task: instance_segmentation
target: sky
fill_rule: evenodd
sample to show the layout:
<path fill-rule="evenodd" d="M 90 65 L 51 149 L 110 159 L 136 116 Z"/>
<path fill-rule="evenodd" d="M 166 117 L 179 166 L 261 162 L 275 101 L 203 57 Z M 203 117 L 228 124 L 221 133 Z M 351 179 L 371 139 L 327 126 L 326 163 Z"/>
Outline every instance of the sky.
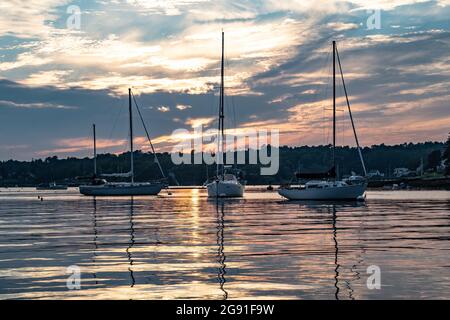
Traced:
<path fill-rule="evenodd" d="M 329 0 L 314 1 L 302 0 L 112 0 L 71 1 L 67 0 L 5 0 L 0 3 L 0 160 L 14 159 L 27 160 L 51 156 L 68 157 L 92 156 L 92 124 L 96 122 L 99 152 L 121 153 L 127 150 L 127 88 L 132 87 L 157 151 L 169 151 L 179 140 L 171 134 L 175 129 L 190 129 L 201 122 L 207 128 L 215 128 L 218 109 L 218 89 L 220 78 L 221 30 L 225 31 L 225 53 L 226 127 L 235 132 L 251 128 L 280 130 L 281 145 L 318 145 L 330 143 L 332 95 L 331 70 L 331 42 L 336 39 L 352 108 L 361 144 L 365 145 L 446 140 L 450 125 L 450 0 L 425 1 L 421 0 L 349 0 L 345 1 Z M 341 82 L 338 82 L 338 144 L 354 145 Z M 142 127 L 136 118 L 136 145 L 144 150 L 148 150 Z"/>

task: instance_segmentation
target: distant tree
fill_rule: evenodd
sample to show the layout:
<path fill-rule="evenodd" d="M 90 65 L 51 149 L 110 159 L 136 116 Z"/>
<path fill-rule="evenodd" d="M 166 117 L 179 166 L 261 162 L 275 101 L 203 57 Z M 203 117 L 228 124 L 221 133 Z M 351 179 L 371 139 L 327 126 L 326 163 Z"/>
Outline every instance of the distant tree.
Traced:
<path fill-rule="evenodd" d="M 51 182 L 80 183 L 73 178 L 93 175 L 93 160 L 88 158 L 70 158 L 60 159 L 56 157 L 50 157 L 46 159 L 36 159 L 30 162 L 9 160 L 0 162 L 0 186 L 34 186 L 38 184 Z M 238 165 L 245 172 L 248 184 L 273 184 L 291 181 L 296 171 L 300 170 L 306 172 L 318 172 L 331 169 L 331 147 L 327 145 L 320 146 L 280 147 L 280 170 L 276 176 L 260 176 L 260 165 Z M 439 160 L 431 164 L 439 165 L 441 151 L 446 149 L 444 159 L 447 159 L 447 165 L 450 165 L 449 154 L 450 136 L 446 144 L 442 143 L 429 142 L 417 144 L 387 145 L 364 147 L 363 154 L 368 170 L 378 170 L 382 172 L 391 172 L 395 168 L 403 168 L 416 169 L 422 159 L 427 160 L 432 151 L 440 150 Z M 213 165 L 207 171 L 206 166 L 198 165 L 174 165 L 169 153 L 158 154 L 159 160 L 166 173 L 172 172 L 181 185 L 202 184 L 206 179 L 207 175 L 211 176 L 215 170 Z M 115 173 L 128 172 L 130 167 L 130 153 L 118 154 L 99 154 L 97 164 L 99 173 Z M 152 154 L 141 152 L 135 152 L 135 165 L 136 181 L 148 181 L 161 176 Z M 362 168 L 356 148 L 343 147 L 337 149 L 337 161 L 341 175 L 349 175 L 352 171 L 361 174 Z M 247 150 L 246 159 L 250 158 Z"/>
<path fill-rule="evenodd" d="M 443 158 L 446 162 L 446 174 L 449 175 L 450 175 L 450 135 L 449 133 L 448 139 L 446 143 L 446 148 L 444 153 Z"/>
<path fill-rule="evenodd" d="M 441 152 L 440 150 L 434 150 L 428 155 L 427 168 L 430 169 L 434 169 L 438 166 L 440 165 L 442 157 Z"/>

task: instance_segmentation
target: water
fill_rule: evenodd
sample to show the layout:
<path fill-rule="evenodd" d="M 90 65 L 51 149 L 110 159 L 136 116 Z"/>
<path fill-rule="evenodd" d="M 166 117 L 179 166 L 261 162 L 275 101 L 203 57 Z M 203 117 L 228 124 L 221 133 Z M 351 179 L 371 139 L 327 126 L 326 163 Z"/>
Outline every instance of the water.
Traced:
<path fill-rule="evenodd" d="M 369 192 L 367 203 L 299 203 L 285 201 L 276 194 L 249 187 L 245 199 L 216 202 L 207 200 L 204 190 L 175 190 L 171 196 L 164 192 L 158 197 L 112 198 L 92 198 L 79 196 L 76 190 L 39 193 L 30 189 L 0 189 L 0 299 L 314 299 L 450 299 L 450 191 L 421 191 Z M 77 265 L 81 271 L 81 290 L 67 290 L 67 267 Z M 374 265 L 381 269 L 381 290 L 369 290 L 367 286 L 367 268 Z M 43 195 L 44 201 L 39 201 L 37 195 Z"/>

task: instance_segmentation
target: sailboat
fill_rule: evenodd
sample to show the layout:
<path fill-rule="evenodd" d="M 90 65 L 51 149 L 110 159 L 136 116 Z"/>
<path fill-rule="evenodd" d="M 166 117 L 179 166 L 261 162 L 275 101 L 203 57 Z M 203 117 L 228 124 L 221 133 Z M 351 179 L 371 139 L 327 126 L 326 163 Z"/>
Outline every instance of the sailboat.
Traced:
<path fill-rule="evenodd" d="M 224 85 L 224 45 L 225 43 L 224 32 L 222 32 L 222 48 L 221 71 L 220 101 L 219 106 L 219 116 L 218 139 L 218 156 L 222 158 L 217 162 L 217 168 L 216 177 L 210 182 L 206 183 L 209 197 L 219 197 L 223 198 L 230 197 L 242 197 L 244 193 L 244 185 L 236 176 L 233 171 L 226 167 L 224 163 L 224 144 L 225 140 L 224 127 L 224 121 L 225 117 L 224 112 L 224 98 L 225 94 Z"/>
<path fill-rule="evenodd" d="M 343 73 L 339 55 L 335 41 L 333 41 L 333 166 L 328 172 L 322 173 L 297 173 L 296 176 L 299 181 L 308 181 L 300 186 L 286 186 L 282 187 L 277 191 L 280 195 L 290 200 L 361 200 L 365 199 L 365 193 L 367 186 L 367 179 L 350 179 L 346 181 L 341 181 L 337 180 L 336 167 L 336 60 L 338 62 L 348 109 L 351 121 L 359 155 L 365 176 L 367 176 L 366 168 L 364 162 L 351 110 Z"/>
<path fill-rule="evenodd" d="M 135 182 L 134 165 L 133 127 L 132 98 L 132 93 L 130 88 L 129 90 L 129 116 L 130 138 L 130 164 L 131 170 L 129 173 L 121 174 L 104 174 L 100 177 L 115 177 L 130 178 L 132 182 L 124 182 L 116 183 L 108 182 L 103 179 L 99 179 L 97 173 L 97 160 L 96 143 L 95 124 L 94 128 L 94 176 L 91 184 L 79 186 L 79 190 L 81 194 L 89 196 L 130 196 L 153 195 L 158 195 L 162 189 L 166 187 L 166 183 L 163 181 L 141 182 Z M 166 178 L 157 158 L 147 130 L 139 109 L 138 110 L 148 138 L 152 147 L 156 162 L 164 178 Z"/>

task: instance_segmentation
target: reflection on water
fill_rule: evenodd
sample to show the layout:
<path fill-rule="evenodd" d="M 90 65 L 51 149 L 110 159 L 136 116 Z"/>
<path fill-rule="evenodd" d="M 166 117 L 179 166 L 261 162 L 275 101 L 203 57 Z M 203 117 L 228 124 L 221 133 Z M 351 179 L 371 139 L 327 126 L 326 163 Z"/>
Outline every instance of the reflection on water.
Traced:
<path fill-rule="evenodd" d="M 224 240 L 225 218 L 224 208 L 225 204 L 224 201 L 217 200 L 216 206 L 218 226 L 217 229 L 218 256 L 218 261 L 220 265 L 219 270 L 218 276 L 220 285 L 220 288 L 223 293 L 223 298 L 225 301 L 228 297 L 228 293 L 224 288 L 226 281 L 225 274 L 226 276 L 226 266 L 225 262 L 226 260 L 226 256 L 224 250 L 224 246 L 225 238 Z"/>
<path fill-rule="evenodd" d="M 337 218 L 336 209 L 335 205 L 332 205 L 331 208 L 332 212 L 333 230 L 333 239 L 335 246 L 335 257 L 334 262 L 336 267 L 335 268 L 335 285 L 336 289 L 335 298 L 337 300 L 339 300 L 339 290 L 340 292 L 339 285 L 339 269 L 340 265 L 338 263 L 339 248 L 337 236 Z"/>
<path fill-rule="evenodd" d="M 92 212 L 93 212 L 93 235 L 94 233 L 93 243 L 94 245 L 92 262 L 93 268 L 93 272 L 92 274 L 95 281 L 95 285 L 98 285 L 97 276 L 95 272 L 95 268 L 97 255 L 98 244 L 97 243 L 98 238 L 97 221 L 97 206 L 96 199 L 97 198 L 93 197 L 93 206 L 94 208 Z"/>
<path fill-rule="evenodd" d="M 284 201 L 274 193 L 250 188 L 244 200 L 208 200 L 204 190 L 175 190 L 171 196 L 164 194 L 158 197 L 98 198 L 81 197 L 75 190 L 41 193 L 45 201 L 38 201 L 36 190 L 0 190 L 0 298 L 73 299 L 244 299 L 353 299 L 450 298 L 450 264 L 448 260 L 450 223 L 450 192 L 370 192 L 366 203 L 294 202 Z M 82 290 L 70 291 L 66 288 L 66 267 L 78 265 L 82 273 Z M 367 268 L 372 265 L 380 266 L 382 273 L 382 290 L 367 289 Z"/>
<path fill-rule="evenodd" d="M 135 243 L 135 232 L 133 218 L 134 202 L 133 197 L 131 197 L 130 204 L 130 233 L 130 240 L 129 245 L 126 250 L 128 258 L 129 263 L 130 265 L 128 269 L 130 272 L 131 283 L 131 287 L 134 287 L 135 283 L 135 280 L 133 271 L 132 266 L 133 268 L 133 262 L 131 250 Z"/>

